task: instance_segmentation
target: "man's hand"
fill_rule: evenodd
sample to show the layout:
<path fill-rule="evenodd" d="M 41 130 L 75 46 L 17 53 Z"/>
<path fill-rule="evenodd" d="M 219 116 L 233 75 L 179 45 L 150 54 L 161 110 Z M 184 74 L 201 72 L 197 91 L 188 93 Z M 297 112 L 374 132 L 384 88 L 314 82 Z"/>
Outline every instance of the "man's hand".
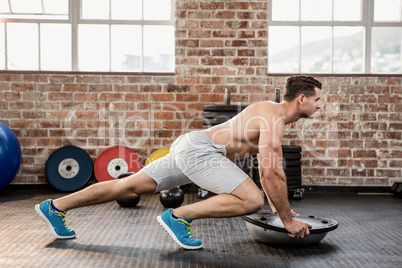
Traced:
<path fill-rule="evenodd" d="M 284 225 L 285 229 L 290 233 L 289 236 L 296 238 L 303 238 L 309 235 L 310 233 L 309 228 L 311 228 L 313 226 L 302 221 L 292 218 L 292 221 L 288 224 Z"/>

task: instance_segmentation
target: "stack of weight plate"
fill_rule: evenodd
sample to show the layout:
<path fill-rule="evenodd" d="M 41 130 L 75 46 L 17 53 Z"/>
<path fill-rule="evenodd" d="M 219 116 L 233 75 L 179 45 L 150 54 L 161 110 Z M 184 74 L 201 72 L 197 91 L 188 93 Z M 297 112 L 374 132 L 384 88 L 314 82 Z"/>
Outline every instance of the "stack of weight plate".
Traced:
<path fill-rule="evenodd" d="M 294 146 L 282 145 L 283 161 L 283 166 L 286 177 L 289 197 L 299 199 L 303 196 L 302 182 L 301 161 L 301 154 L 302 148 L 299 146 Z M 252 163 L 252 178 L 255 183 L 262 189 L 260 182 L 260 178 L 258 168 L 258 161 L 256 156 L 253 156 Z"/>

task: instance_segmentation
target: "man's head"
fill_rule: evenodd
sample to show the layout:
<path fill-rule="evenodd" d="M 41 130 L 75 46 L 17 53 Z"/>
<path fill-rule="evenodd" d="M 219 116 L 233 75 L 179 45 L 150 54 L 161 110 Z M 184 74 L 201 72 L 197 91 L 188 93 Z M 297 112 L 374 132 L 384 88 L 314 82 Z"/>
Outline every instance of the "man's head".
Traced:
<path fill-rule="evenodd" d="M 299 75 L 301 76 L 294 76 L 287 79 L 287 82 L 285 88 L 284 100 L 290 102 L 297 98 L 298 96 L 302 94 L 306 97 L 311 97 L 315 95 L 316 93 L 315 88 L 321 89 L 322 85 L 319 81 L 314 78 L 310 76 L 305 76 Z"/>
<path fill-rule="evenodd" d="M 310 76 L 301 76 L 296 76 L 290 77 L 287 81 L 285 88 L 284 100 L 288 102 L 292 102 L 296 100 L 300 106 L 300 112 L 302 117 L 306 118 L 312 116 L 316 110 L 320 109 L 320 105 L 319 103 L 320 97 L 320 93 L 322 85 L 319 81 L 314 78 Z"/>

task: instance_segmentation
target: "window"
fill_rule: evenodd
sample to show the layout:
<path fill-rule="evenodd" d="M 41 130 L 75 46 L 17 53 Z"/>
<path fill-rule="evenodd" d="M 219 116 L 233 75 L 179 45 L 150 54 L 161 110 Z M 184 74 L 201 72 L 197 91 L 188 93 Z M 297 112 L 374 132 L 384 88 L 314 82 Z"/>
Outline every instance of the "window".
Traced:
<path fill-rule="evenodd" d="M 168 0 L 0 0 L 0 69 L 5 70 L 88 71 L 123 72 L 174 72 L 174 0 Z"/>
<path fill-rule="evenodd" d="M 402 0 L 270 0 L 269 5 L 268 20 L 269 24 L 268 31 L 268 73 L 274 73 L 402 73 L 402 56 L 401 52 L 402 34 Z"/>

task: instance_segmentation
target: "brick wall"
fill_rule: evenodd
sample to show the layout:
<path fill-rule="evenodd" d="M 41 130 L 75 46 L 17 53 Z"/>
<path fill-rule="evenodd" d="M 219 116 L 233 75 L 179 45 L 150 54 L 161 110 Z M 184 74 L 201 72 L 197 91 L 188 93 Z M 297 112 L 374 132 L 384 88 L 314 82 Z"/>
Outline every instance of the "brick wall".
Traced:
<path fill-rule="evenodd" d="M 176 71 L 174 75 L 81 74 L 11 73 L 0 73 L 0 120 L 11 128 L 17 135 L 22 146 L 23 158 L 21 168 L 12 184 L 45 184 L 44 168 L 47 158 L 56 149 L 69 144 L 76 145 L 86 150 L 94 160 L 107 147 L 118 144 L 128 146 L 137 152 L 143 162 L 153 150 L 167 146 L 181 133 L 202 128 L 202 106 L 209 104 L 223 104 L 225 88 L 230 88 L 232 93 L 232 103 L 248 104 L 265 100 L 274 100 L 275 88 L 282 88 L 287 76 L 271 76 L 267 74 L 267 1 L 216 1 L 188 1 L 176 0 Z M 283 143 L 301 145 L 303 149 L 303 185 L 355 186 L 389 186 L 396 180 L 401 181 L 402 153 L 402 78 L 382 76 L 318 76 L 325 86 L 322 92 L 323 109 L 314 120 L 303 120 L 289 126 Z"/>

